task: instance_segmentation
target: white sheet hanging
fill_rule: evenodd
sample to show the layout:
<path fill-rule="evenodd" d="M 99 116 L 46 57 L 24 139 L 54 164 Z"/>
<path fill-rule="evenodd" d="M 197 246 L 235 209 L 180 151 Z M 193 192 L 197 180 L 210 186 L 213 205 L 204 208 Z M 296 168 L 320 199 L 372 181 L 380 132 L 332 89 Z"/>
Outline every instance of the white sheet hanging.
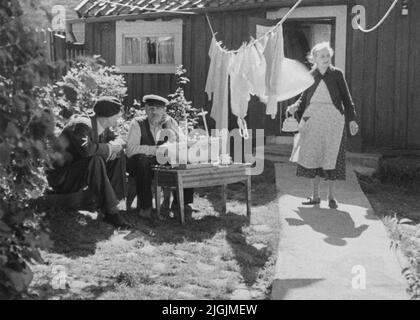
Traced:
<path fill-rule="evenodd" d="M 277 111 L 277 103 L 292 98 L 309 88 L 314 82 L 314 80 L 305 66 L 297 61 L 285 58 L 284 53 L 284 48 L 283 29 L 280 24 L 275 32 L 269 34 L 266 46 L 264 51 L 264 55 L 266 60 L 266 76 L 265 80 L 266 88 L 266 94 L 268 98 L 266 114 L 271 115 L 273 119 L 276 117 Z"/>
<path fill-rule="evenodd" d="M 211 60 L 205 90 L 208 96 L 209 100 L 212 100 L 211 117 L 216 121 L 216 129 L 228 129 L 228 92 L 229 88 L 228 86 L 229 68 L 232 60 L 233 54 L 228 52 L 222 51 L 217 43 L 215 38 L 213 36 L 209 51 L 209 55 Z"/>

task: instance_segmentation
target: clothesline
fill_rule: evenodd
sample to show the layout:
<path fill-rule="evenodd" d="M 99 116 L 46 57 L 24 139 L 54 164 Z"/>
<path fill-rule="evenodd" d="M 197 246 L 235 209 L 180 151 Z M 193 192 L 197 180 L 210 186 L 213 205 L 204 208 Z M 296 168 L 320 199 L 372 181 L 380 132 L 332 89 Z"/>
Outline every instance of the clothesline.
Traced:
<path fill-rule="evenodd" d="M 375 30 L 381 26 L 390 14 L 398 2 L 400 0 L 394 0 L 394 1 L 382 19 L 373 27 L 369 29 L 367 29 L 363 28 L 357 21 L 357 26 L 359 30 L 365 33 L 369 33 Z"/>
<path fill-rule="evenodd" d="M 262 40 L 268 35 L 274 31 L 288 19 L 288 18 L 294 11 L 303 1 L 304 0 L 298 0 L 295 5 L 291 8 L 281 20 L 274 26 L 262 36 L 256 39 L 252 39 L 246 46 L 241 46 L 239 49 L 235 50 L 228 50 L 222 47 L 218 41 L 217 44 L 221 50 L 227 53 L 236 53 L 243 49 L 244 47 L 251 46 L 258 42 Z M 205 16 L 206 14 L 207 21 L 213 37 L 214 39 L 216 35 L 213 28 L 209 17 L 206 12 Z"/>
<path fill-rule="evenodd" d="M 196 14 L 196 13 L 184 10 L 169 10 L 159 9 L 147 7 L 149 5 L 141 6 L 131 5 L 122 3 L 104 0 L 99 0 L 99 4 L 108 4 L 115 7 L 115 6 L 126 7 L 132 9 L 130 10 L 135 10 L 135 9 L 151 11 L 156 12 L 180 13 L 181 14 Z"/>

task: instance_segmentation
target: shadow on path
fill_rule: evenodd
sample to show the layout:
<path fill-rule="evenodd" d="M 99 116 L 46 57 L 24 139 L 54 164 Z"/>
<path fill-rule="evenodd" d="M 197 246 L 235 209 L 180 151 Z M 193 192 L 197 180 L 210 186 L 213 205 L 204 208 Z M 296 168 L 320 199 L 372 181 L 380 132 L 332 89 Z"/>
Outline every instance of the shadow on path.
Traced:
<path fill-rule="evenodd" d="M 307 287 L 313 284 L 325 280 L 323 279 L 276 279 L 273 283 L 273 289 L 272 296 L 274 300 L 282 300 L 286 297 L 289 290 Z"/>
<path fill-rule="evenodd" d="M 336 246 L 345 246 L 347 243 L 346 238 L 356 238 L 360 237 L 362 233 L 368 229 L 368 225 L 363 225 L 356 227 L 349 213 L 344 211 L 323 209 L 319 208 L 309 208 L 299 207 L 297 213 L 301 219 L 286 219 L 289 225 L 296 227 L 306 225 L 310 226 L 313 230 L 326 236 L 324 240 L 328 244 Z"/>

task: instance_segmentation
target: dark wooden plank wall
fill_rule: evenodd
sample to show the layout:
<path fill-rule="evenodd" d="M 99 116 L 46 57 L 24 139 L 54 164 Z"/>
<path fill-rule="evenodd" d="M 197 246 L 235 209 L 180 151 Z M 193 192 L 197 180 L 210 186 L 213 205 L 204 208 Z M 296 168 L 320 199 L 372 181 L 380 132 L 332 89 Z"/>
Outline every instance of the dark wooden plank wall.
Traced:
<path fill-rule="evenodd" d="M 410 32 L 409 43 L 409 47 L 408 51 L 403 53 L 406 55 L 405 59 L 409 58 L 408 72 L 409 76 L 408 83 L 408 111 L 407 116 L 408 122 L 407 143 L 407 147 L 411 149 L 413 148 L 420 149 L 420 92 L 419 88 L 420 78 L 420 1 L 411 1 L 410 23 L 409 34 Z"/>
<path fill-rule="evenodd" d="M 417 83 L 420 73 L 420 1 L 409 1 L 409 16 L 401 16 L 401 2 L 381 27 L 372 33 L 366 34 L 352 29 L 351 24 L 352 17 L 350 12 L 348 31 L 349 37 L 347 47 L 347 75 L 360 118 L 362 133 L 360 143 L 365 151 L 384 151 L 388 149 L 420 149 L 420 96 Z M 381 19 L 391 4 L 392 0 L 377 1 L 365 0 L 350 1 L 349 9 L 356 4 L 365 5 L 366 11 L 367 27 L 371 27 Z"/>
<path fill-rule="evenodd" d="M 383 148 L 406 149 L 420 149 L 420 92 L 415 84 L 420 81 L 420 1 L 410 1 L 410 9 L 409 16 L 401 16 L 401 4 L 399 4 L 381 28 L 374 32 L 367 34 L 354 30 L 351 25 L 352 17 L 351 8 L 358 3 L 366 7 L 367 27 L 373 26 L 384 14 L 393 0 L 337 0 L 325 1 L 307 0 L 305 5 L 330 5 L 349 4 L 348 22 L 346 76 L 356 104 L 362 133 L 359 137 L 350 140 L 350 149 L 371 151 Z M 210 105 L 204 91 L 209 62 L 208 51 L 211 40 L 211 34 L 203 15 L 184 17 L 183 48 L 183 62 L 188 71 L 187 75 L 191 81 L 186 90 L 187 98 L 191 99 L 195 107 L 203 107 L 209 110 Z M 267 9 L 228 11 L 221 13 L 211 13 L 210 17 L 218 40 L 222 41 L 228 49 L 237 49 L 243 41 L 250 40 L 248 16 L 265 18 Z M 158 74 L 127 74 L 128 96 L 128 104 L 148 93 L 167 95 L 176 89 L 174 75 Z M 86 34 L 87 52 L 101 55 L 111 63 L 115 63 L 115 22 L 87 23 Z M 250 128 L 264 128 L 264 110 L 249 110 L 248 122 Z M 236 119 L 230 116 L 230 127 L 236 127 Z M 292 5 L 295 1 L 285 1 L 285 5 Z"/>

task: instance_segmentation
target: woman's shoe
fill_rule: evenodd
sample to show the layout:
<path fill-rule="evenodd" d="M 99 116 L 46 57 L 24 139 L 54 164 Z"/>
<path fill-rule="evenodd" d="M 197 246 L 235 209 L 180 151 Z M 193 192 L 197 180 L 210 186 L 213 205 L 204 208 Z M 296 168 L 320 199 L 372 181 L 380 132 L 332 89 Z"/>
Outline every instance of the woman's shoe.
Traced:
<path fill-rule="evenodd" d="M 337 201 L 334 199 L 330 199 L 329 202 L 329 208 L 332 209 L 337 209 L 338 207 Z"/>
<path fill-rule="evenodd" d="M 312 198 L 309 197 L 306 199 L 310 200 L 306 202 L 302 202 L 302 205 L 318 205 L 322 202 L 321 201 L 320 197 Z"/>

